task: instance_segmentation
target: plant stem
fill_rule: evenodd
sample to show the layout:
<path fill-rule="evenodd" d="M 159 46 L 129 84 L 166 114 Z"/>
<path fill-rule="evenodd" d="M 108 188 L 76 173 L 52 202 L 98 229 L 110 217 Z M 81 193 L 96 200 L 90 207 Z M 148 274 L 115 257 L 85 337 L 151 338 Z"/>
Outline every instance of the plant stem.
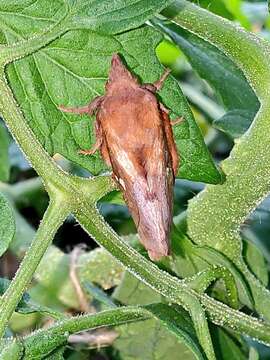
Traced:
<path fill-rule="evenodd" d="M 62 203 L 59 201 L 51 200 L 51 201 L 33 241 L 29 249 L 21 263 L 19 268 L 9 287 L 2 297 L 1 299 L 0 312 L 0 337 L 2 337 L 9 320 L 22 296 L 25 289 L 31 280 L 34 273 L 48 247 L 51 243 L 56 232 L 59 227 L 63 222 L 69 213 L 69 208 L 68 204 Z"/>
<path fill-rule="evenodd" d="M 36 346 L 43 349 L 46 354 L 51 350 L 50 347 L 55 348 L 55 343 L 56 339 L 66 335 L 66 337 L 77 332 L 79 332 L 106 326 L 112 326 L 119 325 L 130 322 L 134 322 L 146 320 L 152 317 L 150 313 L 144 308 L 133 306 L 128 307 L 122 307 L 103 311 L 96 314 L 92 314 L 74 317 L 58 322 L 51 327 L 37 332 L 26 337 L 24 343 L 26 355 L 28 350 L 29 349 L 32 357 Z M 44 342 L 44 346 L 42 346 L 41 342 Z"/>
<path fill-rule="evenodd" d="M 246 315 L 238 311 L 234 310 L 223 304 L 214 300 L 206 295 L 200 295 L 191 289 L 182 281 L 159 269 L 157 266 L 150 262 L 131 247 L 115 234 L 103 220 L 96 209 L 90 208 L 82 203 L 80 209 L 75 212 L 75 215 L 81 224 L 96 241 L 105 248 L 123 264 L 130 272 L 147 285 L 164 296 L 169 300 L 182 306 L 188 311 L 190 311 L 188 304 L 199 298 L 210 319 L 218 325 L 227 326 L 239 333 L 243 333 L 264 343 L 270 344 L 270 325 L 266 323 Z"/>
<path fill-rule="evenodd" d="M 269 97 L 270 87 L 270 47 L 269 42 L 254 34 L 246 32 L 238 26 L 203 9 L 185 0 L 178 0 L 176 6 L 177 14 L 174 20 L 182 27 L 202 38 L 218 48 L 234 61 L 244 73 L 247 79 L 252 86 L 261 103 L 261 107 L 250 128 L 236 143 L 229 157 L 222 164 L 222 168 L 226 174 L 226 181 L 223 185 L 207 186 L 204 191 L 190 201 L 188 209 L 188 227 L 190 236 L 198 244 L 210 246 L 225 254 L 241 269 L 249 283 L 255 303 L 256 310 L 265 317 L 270 318 L 270 294 L 247 268 L 242 258 L 242 243 L 239 235 L 240 227 L 249 215 L 269 193 L 270 185 L 270 144 L 268 136 L 270 129 Z"/>
<path fill-rule="evenodd" d="M 44 179 L 57 179 L 61 172 L 61 171 L 42 147 L 32 131 L 27 125 L 21 112 L 15 101 L 11 91 L 7 85 L 4 73 L 0 74 L 0 113 L 11 132 L 22 149 L 25 155 L 40 176 Z"/>

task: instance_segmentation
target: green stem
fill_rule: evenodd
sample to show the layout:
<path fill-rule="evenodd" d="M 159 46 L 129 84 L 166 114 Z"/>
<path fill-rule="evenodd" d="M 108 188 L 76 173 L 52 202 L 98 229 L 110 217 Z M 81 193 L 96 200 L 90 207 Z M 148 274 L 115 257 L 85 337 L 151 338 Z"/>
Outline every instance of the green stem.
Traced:
<path fill-rule="evenodd" d="M 51 243 L 56 232 L 59 227 L 63 222 L 69 213 L 69 205 L 64 203 L 59 198 L 58 201 L 52 200 L 46 212 L 34 239 L 29 249 L 21 263 L 19 268 L 9 287 L 1 299 L 0 312 L 0 337 L 3 336 L 6 327 L 10 318 L 22 296 L 25 289 L 31 280 L 35 271 L 48 247 Z"/>
<path fill-rule="evenodd" d="M 253 34 L 246 32 L 238 26 L 203 9 L 185 0 L 178 0 L 177 5 L 178 15 L 173 19 L 184 28 L 214 45 L 229 56 L 241 69 L 254 89 L 261 103 L 261 107 L 252 125 L 245 135 L 238 139 L 229 157 L 221 164 L 226 176 L 226 181 L 223 185 L 209 186 L 190 202 L 188 210 L 188 224 L 189 234 L 196 243 L 210 246 L 227 255 L 244 273 L 251 287 L 257 311 L 270 319 L 270 294 L 255 278 L 247 269 L 242 258 L 242 244 L 239 234 L 240 226 L 249 215 L 269 193 L 270 185 L 270 142 L 268 138 L 270 131 L 269 95 L 270 89 L 270 43 Z"/>
<path fill-rule="evenodd" d="M 188 224 L 191 237 L 199 244 L 207 244 L 225 253 L 232 259 L 239 259 L 241 252 L 241 245 L 239 239 L 239 227 L 250 213 L 269 192 L 270 184 L 270 143 L 267 135 L 270 130 L 269 100 L 270 68 L 270 48 L 269 43 L 253 34 L 249 34 L 236 25 L 184 0 L 178 0 L 178 15 L 173 19 L 184 28 L 201 37 L 216 46 L 234 60 L 244 72 L 247 78 L 253 86 L 256 93 L 260 98 L 262 106 L 251 128 L 236 144 L 229 158 L 221 164 L 226 174 L 226 182 L 222 185 L 210 186 L 190 203 L 188 211 Z"/>
<path fill-rule="evenodd" d="M 62 175 L 60 168 L 57 168 L 54 162 L 41 146 L 31 129 L 25 124 L 24 118 L 15 100 L 11 91 L 7 85 L 4 73 L 0 74 L 0 114 L 5 120 L 6 124 L 18 143 L 19 143 L 25 155 L 29 160 L 39 175 L 44 179 L 55 179 Z"/>
<path fill-rule="evenodd" d="M 82 202 L 80 209 L 75 211 L 75 215 L 81 224 L 96 241 L 105 248 L 123 264 L 130 272 L 147 285 L 164 296 L 170 301 L 178 304 L 182 306 L 188 311 L 190 311 L 188 304 L 193 302 L 197 298 L 199 298 L 210 319 L 218 325 L 227 326 L 235 331 L 239 333 L 243 333 L 264 343 L 270 344 L 270 325 L 232 309 L 225 305 L 205 295 L 200 295 L 191 289 L 182 281 L 161 270 L 155 265 L 147 260 L 114 233 L 103 220 L 96 209 L 91 208 Z"/>
<path fill-rule="evenodd" d="M 115 326 L 130 322 L 134 322 L 146 320 L 152 317 L 150 313 L 146 309 L 134 306 L 124 307 L 107 310 L 95 314 L 73 317 L 69 319 L 58 322 L 51 327 L 37 332 L 26 337 L 24 342 L 25 348 L 25 356 L 28 352 L 33 356 L 36 346 L 38 351 L 41 347 L 45 353 L 48 353 L 55 348 L 55 342 L 57 338 L 67 337 L 71 334 L 101 327 L 108 326 Z"/>
<path fill-rule="evenodd" d="M 200 7 L 186 0 L 176 0 L 173 9 L 165 10 L 164 12 L 165 16 L 173 17 L 173 20 L 189 31 L 208 41 L 217 47 L 238 64 L 253 87 L 256 93 L 260 99 L 266 99 L 266 87 L 269 87 L 270 79 L 270 46 L 269 42 L 255 34 L 246 31 L 238 25 L 226 19 L 216 15 L 207 10 Z"/>

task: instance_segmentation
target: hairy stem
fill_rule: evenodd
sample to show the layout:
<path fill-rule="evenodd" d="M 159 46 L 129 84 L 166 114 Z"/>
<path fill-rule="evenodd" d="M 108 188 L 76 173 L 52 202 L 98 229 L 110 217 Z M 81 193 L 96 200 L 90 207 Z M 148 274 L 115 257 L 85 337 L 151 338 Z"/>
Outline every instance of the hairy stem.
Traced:
<path fill-rule="evenodd" d="M 197 243 L 210 245 L 227 254 L 233 259 L 239 258 L 240 242 L 236 240 L 239 231 L 239 227 L 250 213 L 269 192 L 270 184 L 270 145 L 268 137 L 270 118 L 269 112 L 270 72 L 270 48 L 269 43 L 253 34 L 248 33 L 236 25 L 184 0 L 177 0 L 178 15 L 173 19 L 184 28 L 201 37 L 216 46 L 236 62 L 243 71 L 260 99 L 262 106 L 251 128 L 236 144 L 229 158 L 221 164 L 227 176 L 225 184 L 214 186 L 207 186 L 206 190 L 194 199 L 189 206 L 188 215 L 188 223 L 191 236 Z"/>
<path fill-rule="evenodd" d="M 0 307 L 0 337 L 3 336 L 6 327 L 10 318 L 22 296 L 25 289 L 31 280 L 35 271 L 48 247 L 51 243 L 57 230 L 69 213 L 69 208 L 68 204 L 62 203 L 59 201 L 51 200 L 51 201 L 33 241 L 29 249 L 21 263 L 19 268 L 9 287 L 2 297 Z"/>
<path fill-rule="evenodd" d="M 264 343 L 270 344 L 270 325 L 232 309 L 225 305 L 205 295 L 200 295 L 191 289 L 182 281 L 161 270 L 142 256 L 121 239 L 111 230 L 98 213 L 96 209 L 90 208 L 82 203 L 80 210 L 74 213 L 81 224 L 98 243 L 104 247 L 114 256 L 135 276 L 156 291 L 160 293 L 169 300 L 182 306 L 188 311 L 190 311 L 189 303 L 193 303 L 198 297 L 203 305 L 210 319 L 218 325 L 227 326 L 239 333 L 243 333 Z"/>
<path fill-rule="evenodd" d="M 191 32 L 196 34 L 217 47 L 233 60 L 244 73 L 247 79 L 253 88 L 261 103 L 261 107 L 249 130 L 236 143 L 229 157 L 221 164 L 226 176 L 226 181 L 223 185 L 209 186 L 190 202 L 188 210 L 188 224 L 189 234 L 196 243 L 203 245 L 208 245 L 224 253 L 231 259 L 245 275 L 251 287 L 257 311 L 270 319 L 270 294 L 248 270 L 242 259 L 242 244 L 239 234 L 240 226 L 249 215 L 268 194 L 270 187 L 270 143 L 269 139 L 270 127 L 269 99 L 270 87 L 270 49 L 269 42 L 253 34 L 247 32 L 238 26 L 203 9 L 185 0 L 178 0 L 176 6 L 178 14 L 174 19 L 179 25 Z"/>

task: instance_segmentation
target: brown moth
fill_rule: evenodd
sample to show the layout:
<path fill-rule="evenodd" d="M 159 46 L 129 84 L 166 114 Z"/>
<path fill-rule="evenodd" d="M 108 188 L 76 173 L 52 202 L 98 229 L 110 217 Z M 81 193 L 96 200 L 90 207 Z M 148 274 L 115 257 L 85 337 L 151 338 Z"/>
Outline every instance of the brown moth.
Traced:
<path fill-rule="evenodd" d="M 131 214 L 137 227 L 140 240 L 148 252 L 149 256 L 152 260 L 158 260 L 163 256 L 170 255 L 170 242 L 169 238 L 172 219 L 173 195 L 173 187 L 179 161 L 168 111 L 157 99 L 155 94 L 162 86 L 169 73 L 168 69 L 157 82 L 150 84 L 140 84 L 135 76 L 131 74 L 122 62 L 118 54 L 114 54 L 112 58 L 111 67 L 108 80 L 105 87 L 105 95 L 96 98 L 88 105 L 77 108 L 71 108 L 59 107 L 62 111 L 81 114 L 86 113 L 90 115 L 96 114 L 95 128 L 96 136 L 96 142 L 91 150 L 81 150 L 80 153 L 90 155 L 100 150 L 103 159 L 112 169 L 114 178 L 122 191 Z"/>

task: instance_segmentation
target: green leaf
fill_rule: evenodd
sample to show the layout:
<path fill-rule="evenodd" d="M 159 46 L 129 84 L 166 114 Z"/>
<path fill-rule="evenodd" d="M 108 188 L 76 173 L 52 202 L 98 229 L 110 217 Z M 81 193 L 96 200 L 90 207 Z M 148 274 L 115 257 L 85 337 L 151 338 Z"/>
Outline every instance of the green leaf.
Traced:
<path fill-rule="evenodd" d="M 77 309 L 79 308 L 78 299 L 69 276 L 70 266 L 70 255 L 66 254 L 56 247 L 55 246 L 51 246 L 43 258 L 35 274 L 35 278 L 38 282 L 40 286 L 44 287 L 44 291 L 52 295 L 59 300 L 63 305 Z M 78 259 L 78 276 L 82 284 L 90 282 L 97 284 L 106 290 L 107 290 L 119 284 L 120 282 L 123 271 L 122 267 L 108 252 L 101 248 L 97 248 L 89 252 L 82 252 Z M 50 266 L 48 269 L 48 262 Z"/>
<path fill-rule="evenodd" d="M 107 169 L 99 154 L 87 157 L 78 153 L 79 148 L 90 148 L 94 141 L 93 126 L 93 119 L 89 120 L 89 117 L 63 113 L 56 108 L 60 105 L 73 106 L 85 104 L 96 96 L 104 93 L 104 86 L 109 70 L 112 53 L 119 52 L 125 59 L 132 70 L 145 82 L 156 81 L 163 71 L 155 55 L 155 48 L 162 38 L 158 33 L 149 27 L 145 27 L 114 37 L 102 35 L 86 30 L 70 31 L 44 49 L 37 52 L 33 55 L 17 61 L 8 67 L 8 77 L 15 95 L 23 111 L 30 126 L 46 150 L 52 155 L 59 153 L 90 171 L 93 175 Z M 223 175 L 217 170 L 205 145 L 201 134 L 184 97 L 176 81 L 169 78 L 160 94 L 163 103 L 172 110 L 174 116 L 184 115 L 186 122 L 174 127 L 174 133 L 181 157 L 181 167 L 179 173 L 181 177 L 203 182 L 218 183 L 223 181 Z M 14 34 L 5 32 L 9 42 L 13 41 Z"/>
<path fill-rule="evenodd" d="M 222 101 L 225 107 L 229 112 L 220 119 L 217 119 L 214 123 L 217 127 L 235 137 L 239 137 L 247 130 L 259 108 L 259 102 L 254 92 L 241 71 L 234 62 L 230 59 L 219 49 L 203 39 L 187 30 L 183 29 L 180 25 L 167 21 L 157 19 L 153 22 L 165 33 L 171 37 L 174 42 L 178 45 L 187 57 L 194 70 L 213 87 Z"/>
<path fill-rule="evenodd" d="M 194 277 L 194 284 L 199 280 L 195 276 L 198 272 L 198 278 L 202 277 L 198 284 L 203 285 L 201 280 L 205 277 L 208 278 L 207 271 L 210 271 L 211 276 L 211 269 L 213 266 L 221 269 L 216 271 L 218 272 L 223 268 L 227 269 L 226 273 L 224 279 L 225 283 L 228 281 L 229 288 L 224 291 L 224 288 L 219 286 L 215 286 L 212 292 L 218 299 L 226 303 L 233 303 L 235 307 L 237 303 L 237 292 L 230 290 L 230 287 L 235 288 L 234 282 L 237 284 L 238 296 L 241 302 L 252 309 L 254 305 L 254 302 L 248 285 L 242 273 L 237 268 L 231 260 L 217 250 L 207 246 L 199 246 L 195 244 L 184 234 L 180 228 L 173 226 L 171 234 L 172 250 L 172 256 L 167 265 L 172 270 L 181 278 Z M 230 274 L 233 276 L 233 283 L 231 283 Z M 192 278 L 187 280 L 192 280 Z"/>
<path fill-rule="evenodd" d="M 30 314 L 36 312 L 51 316 L 52 317 L 56 319 L 60 319 L 64 317 L 62 314 L 55 311 L 45 306 L 42 306 L 32 301 L 30 296 L 28 293 L 24 293 L 20 301 L 17 306 L 15 311 L 22 314 Z M 0 278 L 0 296 L 4 294 L 10 284 L 10 280 L 4 278 Z"/>
<path fill-rule="evenodd" d="M 92 298 L 100 303 L 105 307 L 103 308 L 113 308 L 117 306 L 109 296 L 100 288 L 96 286 L 90 282 L 83 282 L 83 287 L 88 294 L 90 294 Z"/>
<path fill-rule="evenodd" d="M 49 7 L 46 0 L 40 0 L 36 1 L 28 0 L 19 0 L 21 1 L 13 0 L 10 1 L 0 0 L 0 24 L 1 22 L 0 31 L 0 43 L 6 43 L 5 35 L 5 31 L 11 31 L 18 34 L 24 38 L 30 38 L 35 34 L 43 31 L 55 24 L 62 18 L 64 13 L 65 13 L 64 0 L 56 0 L 51 2 Z"/>
<path fill-rule="evenodd" d="M 9 143 L 8 133 L 1 123 L 0 124 L 0 181 L 6 182 L 9 180 L 10 166 L 8 153 Z"/>
<path fill-rule="evenodd" d="M 246 349 L 241 342 L 234 337 L 230 333 L 223 329 L 219 328 L 215 326 L 210 327 L 217 358 L 219 360 L 246 360 L 248 355 Z"/>
<path fill-rule="evenodd" d="M 157 14 L 168 5 L 174 1 L 172 0 L 165 0 L 161 1 L 151 0 L 115 0 L 117 1 L 104 0 L 98 1 L 94 0 L 90 1 L 80 0 L 75 3 L 71 12 L 76 14 L 72 16 L 71 24 L 80 27 L 84 26 L 100 33 L 109 34 L 114 34 L 135 28 L 143 24 L 147 20 Z"/>
<path fill-rule="evenodd" d="M 151 360 L 162 359 L 167 360 L 177 358 L 180 353 L 183 358 L 188 360 L 195 359 L 205 359 L 204 353 L 201 349 L 195 334 L 191 319 L 186 312 L 178 307 L 174 308 L 164 304 L 146 306 L 146 308 L 155 316 L 156 320 L 151 319 L 144 322 L 143 327 L 144 331 L 142 333 L 142 325 L 138 323 L 134 323 L 121 326 L 116 329 L 120 335 L 115 341 L 114 346 L 121 352 L 121 359 L 126 360 L 140 360 L 143 352 L 145 360 Z M 114 292 L 114 298 L 122 303 L 132 305 L 139 304 L 144 305 L 154 302 L 158 302 L 162 300 L 160 295 L 142 283 L 132 275 L 126 272 L 121 283 Z M 180 339 L 181 343 L 173 336 L 167 330 L 173 331 Z"/>
<path fill-rule="evenodd" d="M 6 198 L 0 193 L 0 256 L 8 249 L 9 245 L 13 238 L 15 233 L 16 228 L 15 223 L 14 215 L 11 207 Z"/>
<path fill-rule="evenodd" d="M 215 121 L 214 122 L 214 126 L 219 129 L 225 132 L 234 138 L 237 138 L 244 134 L 248 129 L 251 123 L 251 122 L 254 118 L 256 113 L 243 109 L 235 109 L 230 111 L 229 111 L 223 116 Z"/>
<path fill-rule="evenodd" d="M 262 283 L 267 287 L 269 279 L 267 265 L 262 253 L 259 248 L 255 246 L 256 245 L 249 241 L 244 241 L 243 244 L 243 256 L 248 265 L 250 269 Z"/>
<path fill-rule="evenodd" d="M 56 25 L 62 23 L 63 33 L 70 28 L 78 28 L 86 27 L 93 30 L 107 34 L 114 34 L 140 26 L 148 19 L 158 13 L 172 2 L 172 0 L 165 0 L 161 2 L 154 0 L 116 0 L 118 1 L 102 0 L 98 1 L 94 0 L 89 1 L 83 0 L 72 1 L 58 0 L 53 1 L 48 7 L 48 0 L 40 0 L 36 1 L 28 0 L 22 0 L 18 1 L 14 0 L 8 1 L 0 0 L 0 18 L 1 28 L 3 32 L 0 37 L 1 43 L 5 42 L 4 32 L 10 31 L 25 38 L 29 38 L 39 32 L 43 32 Z"/>

